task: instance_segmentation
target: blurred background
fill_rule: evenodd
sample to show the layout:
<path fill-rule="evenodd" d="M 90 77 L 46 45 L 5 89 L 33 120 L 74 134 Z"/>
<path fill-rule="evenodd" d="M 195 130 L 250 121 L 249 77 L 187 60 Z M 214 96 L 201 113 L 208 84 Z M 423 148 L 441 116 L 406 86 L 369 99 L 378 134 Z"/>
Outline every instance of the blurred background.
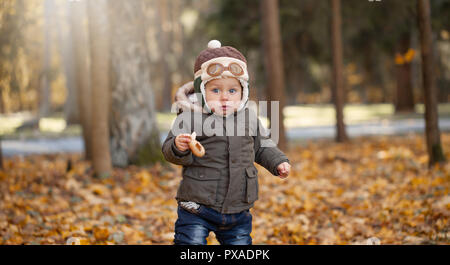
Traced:
<path fill-rule="evenodd" d="M 253 242 L 268 244 L 361 244 L 377 242 L 392 244 L 449 244 L 450 168 L 444 161 L 450 159 L 450 0 L 320 0 L 20 0 L 1 0 L 0 5 L 0 244 L 171 244 L 176 213 L 175 196 L 181 173 L 181 167 L 167 164 L 161 154 L 161 146 L 176 116 L 171 108 L 177 88 L 192 80 L 195 59 L 212 38 L 240 50 L 247 58 L 250 76 L 250 100 L 280 101 L 280 137 L 278 146 L 287 153 L 293 167 L 288 181 L 281 181 L 259 166 L 260 198 L 252 212 L 255 216 Z M 260 117 L 267 127 L 274 117 Z M 207 243 L 218 243 L 211 235 Z"/>
<path fill-rule="evenodd" d="M 87 7 L 85 1 L 47 0 L 4 0 L 0 5 L 0 65 L 0 134 L 6 139 L 18 137 L 26 138 L 58 134 L 72 136 L 81 135 L 79 93 L 81 79 L 89 79 L 89 43 L 96 40 L 89 40 Z M 167 131 L 174 116 L 169 114 L 176 88 L 193 79 L 193 65 L 196 57 L 210 39 L 218 39 L 225 45 L 235 46 L 246 55 L 251 73 L 251 100 L 267 100 L 267 79 L 264 66 L 265 53 L 260 1 L 215 0 L 135 0 L 126 2 L 110 0 L 103 12 L 108 18 L 112 53 L 124 60 L 112 60 L 111 90 L 114 94 L 123 79 L 114 77 L 114 72 L 127 67 L 125 57 L 144 56 L 139 69 L 128 70 L 130 74 L 145 75 L 146 89 L 151 91 L 160 131 Z M 343 60 L 342 69 L 345 89 L 346 121 L 350 123 L 397 116 L 420 117 L 416 114 L 424 114 L 419 36 L 417 22 L 416 1 L 373 1 L 348 0 L 341 7 L 342 25 Z M 284 72 L 285 126 L 290 127 L 334 125 L 332 82 L 331 7 L 330 1 L 289 1 L 279 0 L 279 22 Z M 431 21 L 435 64 L 433 68 L 440 112 L 447 117 L 450 112 L 450 22 L 448 18 L 450 3 L 445 0 L 435 0 L 431 2 Z M 294 139 L 303 135 L 288 132 L 288 137 Z M 11 146 L 6 145 L 6 154 L 14 153 Z M 130 37 L 121 37 L 122 31 L 127 31 Z M 333 132 L 324 132 L 323 136 L 329 137 Z M 125 47 L 141 49 L 133 52 Z M 316 135 L 312 132 L 303 137 Z"/>

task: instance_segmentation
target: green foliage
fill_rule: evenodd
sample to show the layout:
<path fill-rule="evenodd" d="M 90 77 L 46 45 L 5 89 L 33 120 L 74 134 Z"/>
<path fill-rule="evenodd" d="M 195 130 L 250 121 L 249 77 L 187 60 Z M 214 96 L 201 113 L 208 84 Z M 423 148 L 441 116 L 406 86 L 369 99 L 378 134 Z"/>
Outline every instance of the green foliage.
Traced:
<path fill-rule="evenodd" d="M 132 159 L 132 164 L 141 165 L 139 166 L 148 165 L 152 165 L 156 163 L 156 162 L 165 163 L 165 160 L 161 151 L 161 148 L 159 136 L 159 132 L 156 130 L 154 130 L 147 140 L 147 142 L 140 147 L 135 158 Z"/>
<path fill-rule="evenodd" d="M 438 32 L 444 29 L 449 30 L 450 28 L 450 21 L 449 17 L 450 11 L 450 0 L 431 0 L 430 3 L 431 12 L 432 28 L 435 32 Z"/>
<path fill-rule="evenodd" d="M 429 165 L 430 167 L 434 165 L 434 163 L 439 162 L 445 162 L 446 160 L 441 144 L 436 144 L 431 147 L 432 155 L 434 157 L 430 158 Z"/>
<path fill-rule="evenodd" d="M 417 32 L 416 7 L 416 1 L 393 0 L 377 2 L 354 0 L 342 1 L 342 27 L 344 47 L 344 60 L 346 64 L 353 63 L 359 68 L 367 69 L 365 73 L 374 76 L 368 80 L 378 83 L 377 86 L 387 86 L 380 80 L 396 80 L 386 64 L 392 65 L 397 46 L 400 41 L 406 34 L 416 36 Z M 287 90 L 295 93 L 300 90 L 306 92 L 320 92 L 325 83 L 329 83 L 325 74 L 317 76 L 312 73 L 314 67 L 320 67 L 331 64 L 330 15 L 331 11 L 329 1 L 304 0 L 300 1 L 279 0 L 280 12 L 280 21 L 282 37 Z M 210 39 L 219 39 L 226 44 L 237 47 L 246 54 L 251 51 L 260 53 L 262 45 L 260 19 L 260 1 L 254 0 L 243 1 L 235 0 L 217 0 L 212 3 L 215 9 L 210 15 L 199 22 L 199 32 L 206 32 Z M 448 17 L 450 10 L 450 0 L 432 0 L 433 32 L 438 33 L 442 30 L 450 28 L 450 21 Z M 258 75 L 263 73 L 262 59 L 257 62 Z"/>
<path fill-rule="evenodd" d="M 243 53 L 247 53 L 250 48 L 258 48 L 260 44 L 259 7 L 259 0 L 253 0 L 244 1 L 236 0 L 228 0 L 220 1 L 216 0 L 213 5 L 217 5 L 217 12 L 213 13 L 205 19 L 205 23 L 201 23 L 206 31 L 208 35 L 211 39 L 216 39 L 223 40 L 226 44 L 231 46 L 240 47 Z"/>

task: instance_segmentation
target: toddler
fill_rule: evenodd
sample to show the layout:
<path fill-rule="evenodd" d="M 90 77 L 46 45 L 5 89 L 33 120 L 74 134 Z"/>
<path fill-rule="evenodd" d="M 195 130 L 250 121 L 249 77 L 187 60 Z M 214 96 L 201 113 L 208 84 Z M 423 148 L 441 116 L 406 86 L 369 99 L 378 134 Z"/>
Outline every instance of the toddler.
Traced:
<path fill-rule="evenodd" d="M 175 224 L 174 244 L 207 244 L 206 239 L 211 231 L 215 232 L 218 242 L 227 245 L 252 245 L 251 231 L 252 227 L 252 216 L 249 210 L 258 198 L 258 173 L 254 161 L 276 176 L 286 178 L 290 171 L 289 160 L 264 133 L 265 129 L 256 115 L 248 106 L 249 93 L 247 63 L 245 57 L 235 48 L 228 46 L 222 47 L 219 41 L 213 40 L 208 43 L 208 48 L 202 51 L 197 58 L 194 67 L 194 81 L 182 86 L 178 91 L 175 99 L 179 112 L 172 128 L 162 146 L 162 151 L 166 160 L 177 165 L 182 165 L 182 178 L 176 197 L 178 204 L 178 218 Z M 195 131 L 196 139 L 205 149 L 205 154 L 200 157 L 195 156 L 188 144 L 194 140 L 192 135 Z"/>

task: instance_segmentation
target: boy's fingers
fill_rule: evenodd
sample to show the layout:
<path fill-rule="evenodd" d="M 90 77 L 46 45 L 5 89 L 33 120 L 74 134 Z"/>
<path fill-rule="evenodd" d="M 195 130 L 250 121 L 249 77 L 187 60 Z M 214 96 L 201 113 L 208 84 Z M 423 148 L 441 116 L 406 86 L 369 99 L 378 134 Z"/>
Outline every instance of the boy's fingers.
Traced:
<path fill-rule="evenodd" d="M 191 137 L 189 136 L 179 135 L 178 140 L 182 142 L 189 142 L 191 141 Z"/>
<path fill-rule="evenodd" d="M 280 164 L 279 168 L 280 178 L 284 179 L 285 178 L 288 176 L 290 169 L 290 165 L 287 163 L 284 163 Z"/>

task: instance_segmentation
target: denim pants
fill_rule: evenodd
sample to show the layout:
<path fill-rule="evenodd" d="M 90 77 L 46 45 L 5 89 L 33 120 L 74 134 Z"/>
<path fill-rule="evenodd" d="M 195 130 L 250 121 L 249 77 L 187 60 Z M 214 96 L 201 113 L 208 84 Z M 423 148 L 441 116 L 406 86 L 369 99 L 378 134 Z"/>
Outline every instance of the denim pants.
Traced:
<path fill-rule="evenodd" d="M 252 228 L 252 216 L 249 210 L 234 214 L 222 214 L 211 208 L 201 205 L 198 209 L 194 211 L 187 210 L 180 206 L 177 208 L 178 218 L 175 224 L 175 230 L 174 245 L 206 245 L 207 243 L 206 239 L 212 230 L 216 235 L 217 240 L 223 245 L 252 245 L 252 239 L 250 235 Z"/>

